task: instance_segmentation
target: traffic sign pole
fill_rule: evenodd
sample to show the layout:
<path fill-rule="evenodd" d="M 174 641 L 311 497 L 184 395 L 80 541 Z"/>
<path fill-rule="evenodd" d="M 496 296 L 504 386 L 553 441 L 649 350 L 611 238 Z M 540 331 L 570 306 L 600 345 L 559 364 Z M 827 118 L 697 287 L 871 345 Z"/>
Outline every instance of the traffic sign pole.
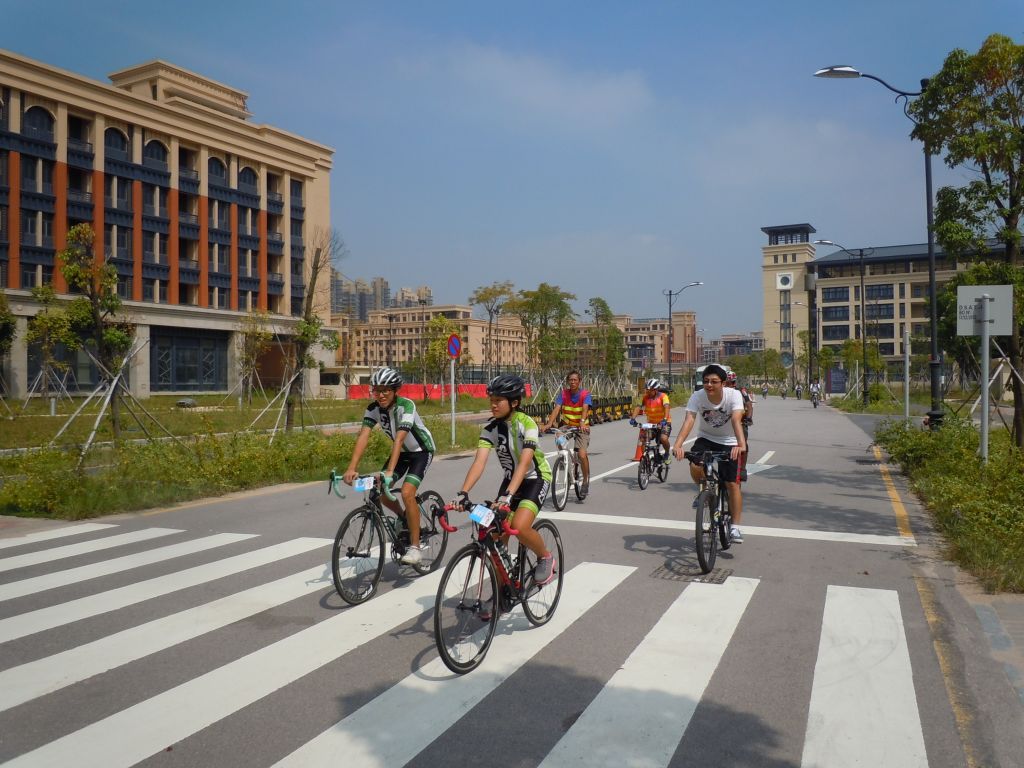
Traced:
<path fill-rule="evenodd" d="M 451 359 L 450 364 L 450 380 L 451 394 L 450 398 L 451 410 L 451 445 L 455 446 L 456 432 L 455 426 L 456 400 L 455 373 L 455 365 L 456 359 L 460 356 L 462 345 L 461 338 L 456 334 L 451 334 L 448 339 L 447 346 L 447 350 Z"/>

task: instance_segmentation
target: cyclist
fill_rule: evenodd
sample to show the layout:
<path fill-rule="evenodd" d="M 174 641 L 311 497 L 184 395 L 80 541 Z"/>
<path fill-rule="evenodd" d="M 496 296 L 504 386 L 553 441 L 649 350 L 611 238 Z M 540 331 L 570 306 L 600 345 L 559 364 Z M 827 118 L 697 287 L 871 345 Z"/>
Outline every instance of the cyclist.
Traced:
<path fill-rule="evenodd" d="M 383 474 L 382 482 L 390 486 L 394 477 L 405 477 L 400 491 L 406 513 L 399 504 L 382 495 L 381 502 L 406 522 L 410 537 L 410 546 L 401 558 L 402 563 L 410 565 L 420 564 L 422 557 L 420 546 L 420 514 L 416 497 L 417 491 L 431 463 L 435 448 L 434 439 L 417 412 L 414 402 L 397 394 L 404 380 L 398 371 L 384 366 L 372 374 L 370 384 L 374 399 L 366 409 L 349 464 L 343 476 L 345 482 L 351 486 L 358 475 L 357 466 L 368 444 L 372 430 L 378 425 L 393 442 L 391 453 L 381 468 Z"/>
<path fill-rule="evenodd" d="M 810 396 L 812 400 L 817 399 L 820 403 L 821 390 L 821 386 L 818 379 L 816 377 L 811 384 L 809 388 Z"/>
<path fill-rule="evenodd" d="M 763 399 L 767 399 L 768 395 L 769 388 L 767 382 L 764 382 L 761 387 L 761 391 Z"/>
<path fill-rule="evenodd" d="M 749 427 L 753 422 L 753 400 L 745 388 L 739 386 L 737 382 L 737 374 L 729 369 L 725 383 L 728 387 L 732 388 L 740 393 L 743 400 L 744 412 L 741 419 L 745 440 L 747 441 L 749 450 Z M 747 481 L 747 472 L 746 467 L 748 451 L 745 451 L 741 460 L 739 470 L 739 482 Z"/>
<path fill-rule="evenodd" d="M 556 398 L 553 410 L 541 428 L 541 432 L 547 432 L 560 416 L 560 422 L 563 426 L 580 428 L 575 437 L 575 447 L 578 453 L 583 474 L 583 493 L 589 490 L 589 457 L 587 451 L 590 439 L 589 413 L 592 406 L 592 399 L 589 391 L 580 388 L 582 378 L 579 371 L 571 370 L 566 378 L 567 388 L 561 390 Z"/>
<path fill-rule="evenodd" d="M 728 452 L 731 459 L 719 463 L 720 475 L 729 495 L 729 506 L 733 516 L 733 523 L 730 533 L 733 541 L 739 543 L 743 540 L 739 525 L 742 515 L 742 496 L 738 478 L 738 463 L 746 449 L 746 442 L 742 427 L 743 404 L 741 395 L 735 390 L 724 386 L 728 374 L 721 366 L 712 364 L 706 367 L 703 373 L 703 390 L 693 393 L 687 404 L 684 424 L 674 444 L 676 458 L 683 459 L 683 444 L 696 422 L 698 426 L 697 438 L 690 450 L 697 452 L 705 450 Z M 691 463 L 690 472 L 694 482 L 699 484 L 704 478 L 704 470 L 700 464 Z"/>
<path fill-rule="evenodd" d="M 656 378 L 646 380 L 645 386 L 646 392 L 641 404 L 636 407 L 631 415 L 629 422 L 631 426 L 637 426 L 636 417 L 643 412 L 648 422 L 657 425 L 653 431 L 653 436 L 663 448 L 665 464 L 671 463 L 671 450 L 669 440 L 671 432 L 671 423 L 670 400 L 667 394 L 661 391 L 662 386 L 660 381 Z"/>
<path fill-rule="evenodd" d="M 504 473 L 496 505 L 512 512 L 511 527 L 519 531 L 518 540 L 539 557 L 533 573 L 536 585 L 545 585 L 553 579 L 559 566 L 551 552 L 546 549 L 542 537 L 531 527 L 546 497 L 551 481 L 551 471 L 543 451 L 538 450 L 539 429 L 535 421 L 518 409 L 525 395 L 526 381 L 515 374 L 503 374 L 492 379 L 487 388 L 493 418 L 482 428 L 474 461 L 468 471 L 454 505 L 466 502 L 470 491 L 482 476 L 491 450 L 495 450 Z"/>
<path fill-rule="evenodd" d="M 795 389 L 795 393 L 798 400 L 802 399 L 803 387 L 801 383 L 797 383 Z"/>

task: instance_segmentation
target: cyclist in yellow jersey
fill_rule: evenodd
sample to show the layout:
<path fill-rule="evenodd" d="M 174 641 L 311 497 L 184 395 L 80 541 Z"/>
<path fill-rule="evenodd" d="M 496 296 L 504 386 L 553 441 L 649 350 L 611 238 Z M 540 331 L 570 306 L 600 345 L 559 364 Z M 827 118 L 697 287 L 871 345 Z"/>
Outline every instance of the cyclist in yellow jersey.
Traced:
<path fill-rule="evenodd" d="M 666 464 L 671 462 L 671 452 L 669 438 L 671 431 L 671 423 L 670 400 L 667 394 L 661 391 L 661 382 L 656 378 L 651 378 L 645 384 L 646 392 L 641 404 L 634 409 L 630 419 L 630 426 L 637 426 L 636 417 L 643 412 L 647 421 L 656 425 L 655 436 L 664 451 Z"/>
<path fill-rule="evenodd" d="M 575 435 L 575 447 L 578 453 L 583 474 L 584 492 L 588 489 L 590 472 L 588 450 L 590 439 L 589 412 L 592 406 L 592 399 L 589 391 L 581 389 L 581 373 L 574 369 L 568 375 L 566 381 L 568 388 L 560 391 L 556 398 L 553 410 L 541 428 L 541 432 L 548 431 L 560 416 L 560 423 L 567 427 L 578 427 L 580 431 Z"/>

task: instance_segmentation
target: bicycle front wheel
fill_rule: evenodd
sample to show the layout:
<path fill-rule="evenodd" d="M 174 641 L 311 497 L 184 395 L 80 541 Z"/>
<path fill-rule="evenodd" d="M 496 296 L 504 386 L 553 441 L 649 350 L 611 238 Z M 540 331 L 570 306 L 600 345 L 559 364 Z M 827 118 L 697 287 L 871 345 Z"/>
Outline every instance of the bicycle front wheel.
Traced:
<path fill-rule="evenodd" d="M 645 452 L 642 456 L 638 464 L 638 484 L 642 490 L 647 488 L 651 474 L 651 462 L 649 453 Z"/>
<path fill-rule="evenodd" d="M 440 565 L 446 549 L 449 534 L 440 524 L 439 519 L 444 513 L 444 500 L 436 491 L 425 491 L 418 498 L 420 525 L 421 562 L 412 566 L 420 575 L 432 572 Z"/>
<path fill-rule="evenodd" d="M 334 542 L 331 561 L 334 584 L 340 596 L 350 604 L 354 605 L 367 601 L 375 592 L 383 570 L 385 550 L 382 525 L 374 509 L 368 505 L 356 509 L 346 517 L 339 528 Z"/>
<path fill-rule="evenodd" d="M 522 605 L 527 619 L 535 626 L 543 625 L 551 618 L 559 602 L 563 584 L 564 556 L 561 538 L 557 528 L 552 521 L 543 519 L 534 525 L 534 530 L 540 535 L 545 547 L 555 558 L 555 577 L 542 587 L 534 584 L 533 571 L 537 561 L 537 556 L 527 548 L 520 544 L 519 556 L 520 568 L 520 582 L 522 586 Z"/>
<path fill-rule="evenodd" d="M 698 559 L 702 573 L 708 573 L 713 569 L 717 554 L 717 548 L 716 527 L 714 518 L 715 502 L 713 494 L 707 490 L 703 490 L 698 496 L 695 523 L 695 542 Z"/>
<path fill-rule="evenodd" d="M 666 462 L 667 454 L 659 463 L 656 469 L 656 475 L 659 481 L 663 483 L 666 481 L 669 469 L 669 466 Z"/>
<path fill-rule="evenodd" d="M 567 502 L 569 490 L 568 486 L 569 484 L 568 469 L 564 456 L 559 456 L 555 463 L 552 473 L 552 501 L 555 509 L 560 511 L 564 509 Z"/>
<path fill-rule="evenodd" d="M 476 668 L 485 657 L 495 633 L 499 610 L 496 572 L 488 554 L 472 543 L 458 551 L 450 561 L 442 577 L 436 598 L 434 620 L 435 642 L 442 660 L 448 669 L 458 674 L 464 674 Z"/>

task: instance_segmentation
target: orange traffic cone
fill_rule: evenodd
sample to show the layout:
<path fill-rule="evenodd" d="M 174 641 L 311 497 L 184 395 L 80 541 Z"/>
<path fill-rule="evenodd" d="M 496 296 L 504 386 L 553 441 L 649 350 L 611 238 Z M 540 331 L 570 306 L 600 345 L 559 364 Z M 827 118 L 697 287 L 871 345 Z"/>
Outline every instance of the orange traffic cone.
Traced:
<path fill-rule="evenodd" d="M 644 432 L 642 429 L 639 434 L 638 441 L 636 447 L 635 454 L 633 460 L 638 461 L 640 460 L 643 454 L 645 446 L 645 437 Z"/>

